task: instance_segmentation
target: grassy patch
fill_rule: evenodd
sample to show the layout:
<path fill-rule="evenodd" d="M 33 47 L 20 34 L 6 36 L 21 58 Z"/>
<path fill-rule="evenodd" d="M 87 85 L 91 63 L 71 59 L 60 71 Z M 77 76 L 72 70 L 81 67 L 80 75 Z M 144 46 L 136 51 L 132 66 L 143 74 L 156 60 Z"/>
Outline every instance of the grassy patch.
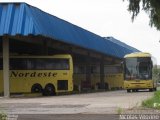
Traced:
<path fill-rule="evenodd" d="M 4 113 L 0 113 L 0 120 L 7 120 L 7 115 Z"/>
<path fill-rule="evenodd" d="M 157 91 L 155 92 L 153 97 L 143 101 L 142 104 L 143 107 L 153 108 L 160 109 L 160 91 Z"/>
<path fill-rule="evenodd" d="M 123 112 L 123 108 L 119 107 L 117 109 L 117 114 L 122 114 Z"/>

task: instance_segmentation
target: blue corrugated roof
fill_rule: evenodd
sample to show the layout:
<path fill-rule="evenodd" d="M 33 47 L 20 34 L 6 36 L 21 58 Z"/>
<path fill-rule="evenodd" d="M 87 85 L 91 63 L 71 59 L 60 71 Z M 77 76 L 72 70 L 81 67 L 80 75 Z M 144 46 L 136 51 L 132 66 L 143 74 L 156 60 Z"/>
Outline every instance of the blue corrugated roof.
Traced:
<path fill-rule="evenodd" d="M 45 37 L 49 37 L 60 41 L 82 47 L 83 48 L 91 50 L 108 55 L 114 56 L 115 57 L 122 58 L 125 54 L 139 51 L 136 49 L 128 49 L 128 47 L 125 47 L 121 45 L 117 44 L 112 41 L 108 41 L 104 38 L 86 30 L 70 23 L 54 16 L 44 12 L 37 8 L 29 5 L 25 3 L 0 3 L 0 36 L 6 35 L 6 34 L 11 36 L 20 35 L 26 36 L 31 35 L 40 35 Z"/>
<path fill-rule="evenodd" d="M 127 50 L 136 51 L 138 52 L 137 49 L 124 43 L 119 40 L 118 40 L 113 37 L 103 37 L 107 40 L 112 41 L 112 42 L 117 44 L 123 47 L 129 49 Z"/>

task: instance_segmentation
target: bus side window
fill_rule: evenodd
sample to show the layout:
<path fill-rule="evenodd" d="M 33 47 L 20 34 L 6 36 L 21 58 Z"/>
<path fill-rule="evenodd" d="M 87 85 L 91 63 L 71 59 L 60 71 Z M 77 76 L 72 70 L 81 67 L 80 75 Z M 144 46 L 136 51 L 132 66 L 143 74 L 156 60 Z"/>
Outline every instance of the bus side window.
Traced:
<path fill-rule="evenodd" d="M 10 69 L 13 70 L 25 70 L 27 67 L 27 61 L 23 58 L 15 58 L 13 59 L 14 58 L 10 59 Z"/>
<path fill-rule="evenodd" d="M 56 59 L 54 60 L 55 68 L 55 69 L 60 70 L 68 70 L 69 68 L 69 59 Z"/>
<path fill-rule="evenodd" d="M 45 60 L 46 59 L 40 59 L 42 60 L 36 59 L 34 60 L 35 68 L 33 69 L 40 70 L 46 69 L 46 64 L 47 64 Z"/>

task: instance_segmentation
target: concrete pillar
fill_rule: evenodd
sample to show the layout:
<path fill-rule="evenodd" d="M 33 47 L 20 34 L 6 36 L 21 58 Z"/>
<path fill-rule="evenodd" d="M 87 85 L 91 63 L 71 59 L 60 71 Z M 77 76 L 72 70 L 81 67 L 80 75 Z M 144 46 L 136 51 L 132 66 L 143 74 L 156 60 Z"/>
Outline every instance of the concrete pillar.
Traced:
<path fill-rule="evenodd" d="M 105 78 L 104 71 L 104 58 L 102 57 L 100 64 L 100 89 L 105 89 L 105 83 L 104 76 Z"/>
<path fill-rule="evenodd" d="M 89 53 L 88 56 L 86 58 L 86 81 L 89 86 L 91 86 L 91 58 Z"/>
<path fill-rule="evenodd" d="M 2 45 L 3 49 L 3 74 L 4 88 L 4 97 L 9 98 L 10 96 L 10 89 L 9 85 L 10 87 L 9 82 L 9 38 L 7 37 L 3 37 L 3 47 Z"/>

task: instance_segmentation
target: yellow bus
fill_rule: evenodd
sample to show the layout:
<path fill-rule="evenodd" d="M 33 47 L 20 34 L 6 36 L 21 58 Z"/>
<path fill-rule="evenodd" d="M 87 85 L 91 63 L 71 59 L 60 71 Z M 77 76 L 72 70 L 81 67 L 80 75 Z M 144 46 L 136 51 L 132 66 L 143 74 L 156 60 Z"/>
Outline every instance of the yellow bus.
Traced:
<path fill-rule="evenodd" d="M 66 54 L 64 55 L 42 56 L 16 56 L 10 57 L 10 66 L 9 64 L 10 70 L 10 92 L 13 93 L 42 93 L 45 95 L 54 95 L 58 93 L 65 92 L 71 92 L 73 89 L 73 63 L 71 55 Z M 0 92 L 2 95 L 3 91 L 3 73 L 2 69 L 3 69 L 2 63 L 2 59 L 1 57 L 0 70 Z"/>
<path fill-rule="evenodd" d="M 137 53 L 132 53 L 124 56 L 124 88 L 128 91 L 126 92 L 131 92 L 138 91 L 140 89 L 149 89 L 149 91 L 153 91 L 156 90 L 157 84 L 157 79 L 156 81 L 155 76 L 153 70 L 154 69 L 156 68 L 156 61 L 154 57 L 152 57 L 152 55 L 148 53 L 142 52 L 135 52 Z"/>
<path fill-rule="evenodd" d="M 83 89 L 84 88 L 89 88 L 96 89 L 94 90 L 100 89 L 100 83 L 101 85 L 100 76 L 101 76 L 100 71 L 100 65 L 98 64 L 91 64 L 91 68 L 90 71 L 91 69 L 90 75 L 91 73 L 91 81 L 87 81 L 86 77 L 87 73 L 86 75 L 86 69 L 87 69 L 85 65 L 81 64 L 77 65 L 74 65 L 74 85 L 76 89 L 74 90 L 78 90 L 79 87 Z M 105 89 L 108 90 L 113 90 L 122 89 L 123 87 L 123 73 L 122 68 L 120 64 L 115 64 L 113 65 L 104 65 L 104 81 Z"/>
<path fill-rule="evenodd" d="M 105 74 L 105 83 L 109 84 L 108 85 L 108 89 L 111 90 L 116 90 L 124 88 L 123 87 L 123 72 L 122 68 L 120 64 L 115 64 L 113 65 L 105 65 L 104 68 L 105 72 L 104 70 Z"/>

